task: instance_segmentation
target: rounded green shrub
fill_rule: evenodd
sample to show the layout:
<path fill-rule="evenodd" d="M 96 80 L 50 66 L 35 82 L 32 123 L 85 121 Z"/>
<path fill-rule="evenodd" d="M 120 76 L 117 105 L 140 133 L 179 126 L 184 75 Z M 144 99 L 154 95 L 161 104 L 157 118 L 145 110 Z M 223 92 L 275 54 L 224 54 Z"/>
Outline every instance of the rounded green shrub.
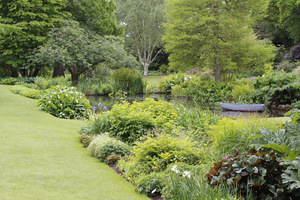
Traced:
<path fill-rule="evenodd" d="M 138 192 L 149 196 L 154 196 L 160 194 L 165 186 L 166 186 L 167 182 L 168 179 L 166 174 L 162 173 L 159 173 L 153 172 L 147 175 L 142 175 L 136 182 L 136 187 Z"/>
<path fill-rule="evenodd" d="M 77 91 L 74 87 L 60 86 L 55 86 L 45 91 L 45 93 L 42 97 L 38 102 L 39 108 L 40 109 L 53 115 L 60 118 L 76 119 L 85 118 L 88 116 L 89 111 L 91 107 L 89 102 L 82 93 L 78 92 Z"/>
<path fill-rule="evenodd" d="M 102 161 L 104 161 L 108 156 L 113 155 L 119 155 L 123 156 L 129 154 L 130 154 L 130 146 L 116 139 L 109 136 L 107 135 L 109 134 L 102 134 L 93 139 L 87 148 L 87 150 L 89 153 L 91 155 L 95 157 L 96 157 Z"/>
<path fill-rule="evenodd" d="M 36 89 L 28 88 L 24 86 L 20 85 L 15 85 L 11 90 L 13 93 L 22 95 L 23 96 L 34 99 L 37 99 L 41 98 L 42 95 L 42 91 Z"/>

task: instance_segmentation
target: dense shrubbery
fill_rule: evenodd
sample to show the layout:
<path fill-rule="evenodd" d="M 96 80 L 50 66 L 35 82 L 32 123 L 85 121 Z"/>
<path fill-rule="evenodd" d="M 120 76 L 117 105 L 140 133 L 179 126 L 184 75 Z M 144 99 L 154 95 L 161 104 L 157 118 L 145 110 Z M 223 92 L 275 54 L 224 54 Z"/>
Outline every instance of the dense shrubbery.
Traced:
<path fill-rule="evenodd" d="M 14 85 L 12 89 L 11 87 L 11 90 L 13 93 L 22 95 L 26 97 L 34 99 L 37 99 L 41 98 L 42 94 L 42 91 L 36 89 L 32 89 L 21 85 L 15 85 L 15 87 Z"/>
<path fill-rule="evenodd" d="M 142 93 L 143 91 L 144 86 L 143 83 L 142 78 L 139 74 L 139 73 L 129 68 L 121 68 L 116 70 L 115 70 L 112 75 L 112 79 L 114 80 L 114 86 L 113 84 L 114 90 L 114 92 L 123 91 L 123 92 L 127 92 L 130 94 Z"/>
<path fill-rule="evenodd" d="M 62 77 L 50 78 L 36 77 L 34 83 L 34 88 L 41 90 L 45 90 L 57 85 L 62 86 L 71 86 L 71 81 L 70 81 L 66 78 Z"/>
<path fill-rule="evenodd" d="M 122 156 L 130 154 L 130 147 L 126 144 L 114 138 L 108 136 L 108 134 L 103 134 L 96 137 L 92 140 L 87 148 L 87 150 L 90 154 L 91 155 L 101 160 L 101 161 L 105 161 L 106 160 L 108 156 L 114 155 L 118 155 Z"/>
<path fill-rule="evenodd" d="M 254 85 L 255 90 L 256 90 L 253 94 L 253 100 L 256 102 L 268 104 L 272 104 L 276 106 L 280 105 L 281 104 L 290 104 L 295 100 L 299 99 L 300 97 L 300 78 L 296 75 L 292 73 L 287 73 L 283 71 L 275 71 L 269 75 L 264 77 L 257 78 L 256 82 Z"/>
<path fill-rule="evenodd" d="M 175 124 L 175 122 L 177 115 L 175 110 L 171 104 L 163 101 L 155 101 L 149 98 L 142 102 L 135 102 L 131 105 L 127 102 L 120 103 L 113 106 L 111 110 L 100 114 L 98 118 L 92 123 L 91 130 L 91 134 L 100 134 L 105 132 L 109 132 L 111 136 L 115 137 L 125 142 L 131 143 L 135 141 L 149 131 L 156 127 L 160 129 L 172 129 Z"/>
<path fill-rule="evenodd" d="M 59 86 L 55 86 L 45 91 L 44 95 L 42 97 L 39 101 L 38 104 L 40 109 L 53 115 L 60 118 L 66 118 L 73 119 L 86 118 L 91 107 L 88 100 L 86 99 L 82 93 L 77 92 L 77 90 L 73 87 Z"/>

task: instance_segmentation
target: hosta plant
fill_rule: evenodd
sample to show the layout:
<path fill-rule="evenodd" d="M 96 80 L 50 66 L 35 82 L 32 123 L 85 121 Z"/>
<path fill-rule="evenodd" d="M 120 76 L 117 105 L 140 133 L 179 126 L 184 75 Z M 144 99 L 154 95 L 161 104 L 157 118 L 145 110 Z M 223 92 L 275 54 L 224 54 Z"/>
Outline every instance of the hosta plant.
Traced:
<path fill-rule="evenodd" d="M 218 185 L 222 183 L 227 183 L 228 185 L 235 186 L 239 195 L 243 196 L 247 196 L 248 193 L 252 193 L 254 199 L 271 199 L 284 197 L 288 196 L 286 187 L 282 183 L 282 178 L 281 176 L 286 166 L 280 165 L 281 155 L 279 154 L 264 152 L 259 153 L 254 150 L 247 152 L 241 153 L 237 152 L 234 156 L 225 157 L 219 162 L 214 164 L 214 166 L 207 175 L 207 181 L 212 185 Z"/>
<path fill-rule="evenodd" d="M 38 104 L 40 109 L 53 115 L 60 118 L 77 119 L 81 118 L 85 118 L 87 117 L 91 107 L 89 102 L 82 93 L 78 92 L 77 91 L 74 87 L 60 86 L 55 86 L 45 91 L 44 95 L 42 97 L 39 101 Z"/>

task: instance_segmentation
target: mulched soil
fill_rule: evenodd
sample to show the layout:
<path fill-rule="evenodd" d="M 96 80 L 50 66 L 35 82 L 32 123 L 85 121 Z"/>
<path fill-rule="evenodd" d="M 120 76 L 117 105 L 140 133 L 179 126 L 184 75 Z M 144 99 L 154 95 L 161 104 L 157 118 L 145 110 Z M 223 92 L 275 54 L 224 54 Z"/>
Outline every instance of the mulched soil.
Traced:
<path fill-rule="evenodd" d="M 122 172 L 116 167 L 116 164 L 109 164 L 108 166 L 112 169 L 118 174 L 124 178 L 126 180 L 127 180 L 124 176 Z M 155 195 L 157 196 L 149 197 L 150 198 L 153 200 L 163 200 L 161 196 L 162 195 Z"/>

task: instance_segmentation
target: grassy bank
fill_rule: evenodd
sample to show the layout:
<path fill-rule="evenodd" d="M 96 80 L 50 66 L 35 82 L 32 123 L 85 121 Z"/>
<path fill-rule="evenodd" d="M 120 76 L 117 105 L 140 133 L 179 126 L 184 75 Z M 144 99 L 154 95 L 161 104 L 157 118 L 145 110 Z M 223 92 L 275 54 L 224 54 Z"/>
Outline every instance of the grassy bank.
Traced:
<path fill-rule="evenodd" d="M 84 121 L 68 120 L 58 119 L 37 109 L 36 101 L 18 95 L 12 94 L 9 90 L 11 86 L 0 86 L 0 178 L 0 199 L 19 199 L 25 200 L 42 199 L 68 199 L 77 200 L 116 199 L 148 199 L 136 193 L 133 187 L 107 166 L 96 159 L 89 156 L 78 141 L 76 132 L 84 125 Z"/>

